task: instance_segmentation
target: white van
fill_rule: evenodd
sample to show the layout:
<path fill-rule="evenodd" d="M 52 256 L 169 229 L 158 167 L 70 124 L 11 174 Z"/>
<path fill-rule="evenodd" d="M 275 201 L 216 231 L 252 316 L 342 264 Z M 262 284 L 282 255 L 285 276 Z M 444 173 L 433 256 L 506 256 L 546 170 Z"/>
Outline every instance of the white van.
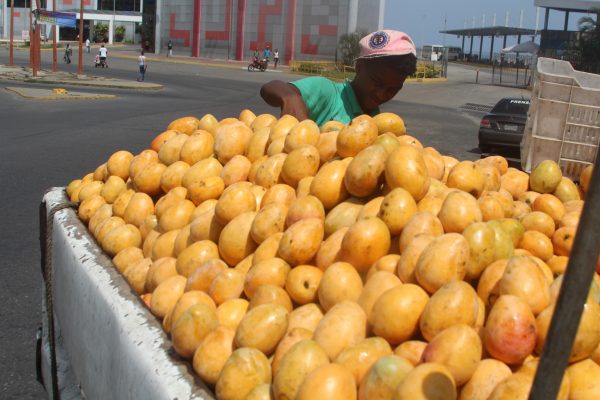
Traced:
<path fill-rule="evenodd" d="M 460 47 L 449 46 L 445 48 L 449 49 L 448 50 L 448 60 L 458 60 L 462 55 L 462 51 Z"/>
<path fill-rule="evenodd" d="M 447 48 L 448 51 L 448 60 L 458 60 L 461 56 L 462 52 L 460 47 L 451 46 L 435 45 L 423 45 L 421 53 L 421 58 L 425 60 L 436 62 L 442 60 L 444 53 Z"/>
<path fill-rule="evenodd" d="M 442 45 L 423 45 L 421 53 L 421 58 L 425 60 L 436 62 L 440 57 L 443 53 L 444 46 Z"/>

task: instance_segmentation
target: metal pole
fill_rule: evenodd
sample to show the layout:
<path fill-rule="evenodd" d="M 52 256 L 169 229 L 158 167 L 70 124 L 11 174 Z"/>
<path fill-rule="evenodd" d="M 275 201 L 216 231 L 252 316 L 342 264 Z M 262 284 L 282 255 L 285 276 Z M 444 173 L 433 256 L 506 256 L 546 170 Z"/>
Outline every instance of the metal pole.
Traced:
<path fill-rule="evenodd" d="M 83 32 L 84 22 L 83 17 L 84 11 L 83 13 L 84 7 L 84 1 L 80 0 L 80 12 L 79 35 L 79 47 L 78 70 L 78 75 L 82 75 L 83 73 L 83 41 L 82 43 L 83 36 Z"/>
<path fill-rule="evenodd" d="M 599 240 L 597 228 L 600 224 L 600 163 L 597 159 L 595 164 L 581 217 L 565 274 L 542 354 L 529 398 L 531 400 L 554 399 L 557 395 L 564 372 L 567 366 L 572 347 L 595 270 L 600 250 Z"/>
<path fill-rule="evenodd" d="M 36 20 L 35 28 L 36 58 L 36 69 L 38 72 L 41 68 L 41 25 L 37 23 L 37 17 Z M 39 14 L 39 10 L 41 10 L 40 1 L 41 0 L 36 0 L 36 9 Z"/>
<path fill-rule="evenodd" d="M 233 6 L 230 7 L 229 17 L 228 15 L 229 21 L 228 40 L 227 46 L 228 44 L 227 53 L 227 60 L 231 59 L 230 58 L 230 51 L 232 36 L 232 29 L 233 25 L 232 22 L 233 10 Z"/>
<path fill-rule="evenodd" d="M 34 69 L 34 56 L 35 58 L 34 51 L 33 35 L 32 24 L 32 0 L 29 0 L 29 6 L 30 10 L 29 15 L 29 34 L 30 56 L 30 61 L 29 65 L 32 70 Z"/>
<path fill-rule="evenodd" d="M 53 43 L 53 65 L 52 69 L 55 73 L 58 70 L 57 65 L 57 40 L 56 36 L 57 32 L 55 23 L 52 27 Z M 53 11 L 56 11 L 56 0 L 53 0 Z"/>
<path fill-rule="evenodd" d="M 11 0 L 10 24 L 10 48 L 9 65 L 12 66 L 14 65 L 14 0 Z"/>

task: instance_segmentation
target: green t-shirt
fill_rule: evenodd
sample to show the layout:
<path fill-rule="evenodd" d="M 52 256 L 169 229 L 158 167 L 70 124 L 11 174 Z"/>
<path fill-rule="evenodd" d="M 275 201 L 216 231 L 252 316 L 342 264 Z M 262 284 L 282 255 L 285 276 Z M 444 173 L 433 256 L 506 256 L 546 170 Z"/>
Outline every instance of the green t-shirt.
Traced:
<path fill-rule="evenodd" d="M 339 83 L 323 77 L 310 77 L 290 83 L 298 88 L 300 92 L 308 111 L 310 119 L 316 122 L 319 127 L 323 126 L 327 122 L 331 120 L 335 120 L 346 124 L 350 123 L 352 119 L 364 113 L 359 104 L 350 82 Z M 375 109 L 370 115 L 375 115 L 379 113 L 379 109 Z"/>

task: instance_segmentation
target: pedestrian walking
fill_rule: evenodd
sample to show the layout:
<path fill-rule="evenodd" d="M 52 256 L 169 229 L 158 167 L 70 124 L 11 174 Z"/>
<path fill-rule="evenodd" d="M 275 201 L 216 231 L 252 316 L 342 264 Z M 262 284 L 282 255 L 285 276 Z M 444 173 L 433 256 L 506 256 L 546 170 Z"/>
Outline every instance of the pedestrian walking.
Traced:
<path fill-rule="evenodd" d="M 139 75 L 137 81 L 139 82 L 144 81 L 145 77 L 145 73 L 147 68 L 146 59 L 145 54 L 144 56 L 144 51 L 142 50 L 138 59 L 139 63 Z"/>
<path fill-rule="evenodd" d="M 274 69 L 276 69 L 279 62 L 279 56 L 278 49 L 275 49 L 273 53 L 274 63 Z"/>
<path fill-rule="evenodd" d="M 87 38 L 85 44 L 87 52 L 88 53 L 90 53 L 90 40 L 91 39 Z"/>
<path fill-rule="evenodd" d="M 100 49 L 99 50 L 99 54 L 100 64 L 104 67 L 108 68 L 107 59 L 107 48 L 104 47 L 104 44 L 102 44 Z"/>
<path fill-rule="evenodd" d="M 64 61 L 68 64 L 72 63 L 71 62 L 72 49 L 71 49 L 69 44 L 67 42 L 64 55 Z"/>
<path fill-rule="evenodd" d="M 167 57 L 172 57 L 173 55 L 173 44 L 171 40 L 169 40 L 168 45 L 168 52 Z"/>
<path fill-rule="evenodd" d="M 271 51 L 269 47 L 270 46 L 267 46 L 264 51 L 263 56 L 264 59 L 268 61 L 269 61 L 271 55 Z"/>

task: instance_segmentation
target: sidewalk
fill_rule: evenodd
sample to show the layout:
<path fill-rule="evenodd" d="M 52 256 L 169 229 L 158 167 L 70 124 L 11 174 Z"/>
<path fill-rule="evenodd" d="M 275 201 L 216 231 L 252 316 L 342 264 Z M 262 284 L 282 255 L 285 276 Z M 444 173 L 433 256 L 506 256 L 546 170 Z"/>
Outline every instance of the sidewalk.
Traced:
<path fill-rule="evenodd" d="M 220 68 L 239 69 L 246 69 L 251 62 L 250 60 L 244 60 L 240 61 L 231 59 L 214 59 L 202 57 L 181 56 L 175 55 L 171 57 L 167 57 L 164 53 L 159 54 L 149 53 L 145 53 L 147 61 L 195 65 Z M 136 60 L 139 56 L 139 49 L 134 50 L 121 50 L 112 52 L 111 57 L 115 58 Z M 269 63 L 267 70 L 269 72 L 288 72 L 288 66 L 283 64 L 279 63 L 277 69 L 273 69 L 273 62 L 272 59 Z"/>
<path fill-rule="evenodd" d="M 219 68 L 238 69 L 246 69 L 251 62 L 250 60 L 244 60 L 240 61 L 236 60 L 215 59 L 199 57 L 183 56 L 177 56 L 167 57 L 165 53 L 158 54 L 150 53 L 145 53 L 147 61 L 158 62 L 173 63 L 195 65 Z M 111 53 L 111 57 L 116 58 L 133 60 L 137 60 L 139 53 L 139 49 L 134 50 L 120 50 Z M 273 61 L 271 60 L 266 71 L 270 72 L 283 72 L 303 76 L 314 76 L 311 74 L 307 74 L 299 72 L 290 71 L 288 65 L 279 63 L 277 69 L 273 69 Z M 405 82 L 432 83 L 439 83 L 448 82 L 448 78 L 408 78 Z"/>
<path fill-rule="evenodd" d="M 42 70 L 38 71 L 38 76 L 34 78 L 30 68 L 17 66 L 12 67 L 0 64 L 0 80 L 8 80 L 35 83 L 54 84 L 84 86 L 100 88 L 113 88 L 139 90 L 159 90 L 163 88 L 162 85 L 151 83 L 101 77 L 89 75 L 78 75 L 73 73 L 63 72 L 54 72 L 46 70 Z"/>

